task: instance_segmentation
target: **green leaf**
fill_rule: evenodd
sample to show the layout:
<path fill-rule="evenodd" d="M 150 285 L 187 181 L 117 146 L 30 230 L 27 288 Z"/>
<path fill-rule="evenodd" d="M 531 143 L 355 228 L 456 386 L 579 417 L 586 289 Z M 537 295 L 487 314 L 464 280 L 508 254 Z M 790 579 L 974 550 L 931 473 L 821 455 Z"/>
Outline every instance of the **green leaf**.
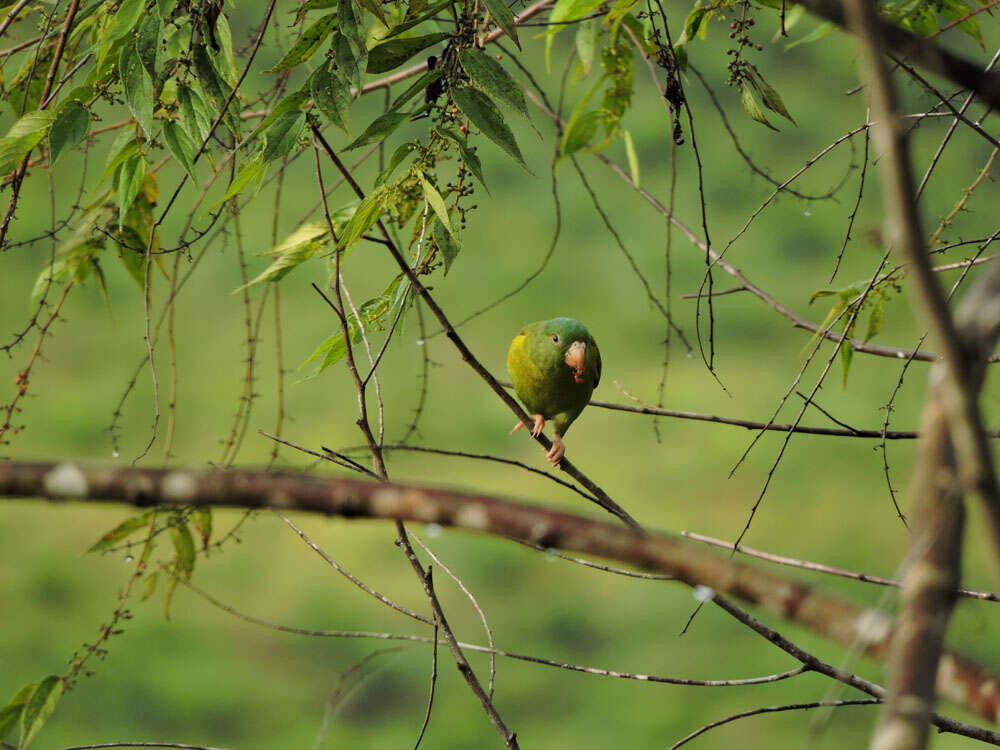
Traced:
<path fill-rule="evenodd" d="M 303 106 L 309 99 L 309 94 L 308 90 L 305 86 L 303 89 L 295 92 L 287 96 L 279 102 L 252 132 L 247 136 L 246 140 L 249 141 L 270 128 L 271 125 L 279 118 L 288 113 L 298 114 Z"/>
<path fill-rule="evenodd" d="M 37 110 L 26 114 L 14 123 L 6 135 L 0 139 L 0 172 L 6 173 L 17 167 L 23 159 L 45 136 L 54 121 L 56 116 L 54 112 L 42 110 Z"/>
<path fill-rule="evenodd" d="M 684 28 L 675 45 L 681 47 L 699 35 L 703 40 L 706 34 L 707 22 L 711 17 L 714 11 L 709 7 L 695 7 L 688 14 L 685 20 Z"/>
<path fill-rule="evenodd" d="M 235 86 L 239 78 L 239 70 L 237 66 L 233 50 L 232 35 L 228 20 L 225 14 L 220 12 L 216 20 L 216 37 L 220 48 L 215 58 L 219 70 L 223 78 L 231 87 Z"/>
<path fill-rule="evenodd" d="M 147 528 L 152 511 L 147 512 L 134 516 L 129 517 L 111 530 L 106 533 L 86 551 L 91 552 L 95 552 L 104 550 L 114 546 L 118 543 L 124 540 L 140 529 Z"/>
<path fill-rule="evenodd" d="M 274 73 L 285 71 L 295 67 L 311 57 L 323 42 L 333 31 L 337 23 L 338 13 L 330 13 L 321 17 L 305 30 L 298 40 L 273 67 L 265 72 Z"/>
<path fill-rule="evenodd" d="M 794 124 L 796 124 L 792 117 L 785 106 L 782 99 L 776 90 L 769 84 L 766 81 L 760 73 L 755 69 L 749 78 L 752 85 L 763 101 L 764 106 L 783 116 Z"/>
<path fill-rule="evenodd" d="M 123 0 L 105 33 L 102 43 L 106 44 L 124 37 L 129 34 L 141 16 L 145 5 L 145 0 Z"/>
<path fill-rule="evenodd" d="M 252 280 L 234 290 L 234 294 L 250 286 L 263 282 L 278 281 L 299 265 L 313 256 L 329 240 L 329 229 L 325 221 L 305 224 L 274 247 L 260 254 L 276 256 L 274 261 L 260 274 Z"/>
<path fill-rule="evenodd" d="M 207 549 L 211 537 L 213 525 L 212 507 L 197 507 L 192 512 L 190 517 L 193 524 L 200 537 L 203 549 Z"/>
<path fill-rule="evenodd" d="M 367 74 L 379 74 L 391 71 L 425 49 L 448 38 L 450 34 L 444 33 L 434 33 L 421 36 L 401 39 L 393 39 L 381 43 L 369 50 L 367 65 Z"/>
<path fill-rule="evenodd" d="M 408 142 L 397 147 L 391 156 L 388 163 L 383 171 L 376 180 L 376 187 L 382 184 L 391 176 L 393 172 L 403 161 L 408 156 L 414 152 L 417 148 L 414 143 Z"/>
<path fill-rule="evenodd" d="M 123 48 L 119 60 L 119 70 L 125 93 L 126 104 L 147 135 L 151 137 L 154 105 L 153 98 L 154 94 L 152 80 L 144 67 L 134 46 L 130 44 Z"/>
<path fill-rule="evenodd" d="M 126 128 L 119 135 L 113 143 L 108 153 L 107 162 L 99 182 L 99 184 L 115 173 L 120 165 L 139 150 L 139 145 L 132 128 Z"/>
<path fill-rule="evenodd" d="M 162 23 L 159 13 L 154 7 L 150 11 L 140 26 L 136 39 L 136 49 L 143 66 L 151 78 L 155 79 L 158 71 L 158 54 Z"/>
<path fill-rule="evenodd" d="M 484 179 L 480 160 L 476 153 L 467 144 L 466 139 L 450 128 L 439 127 L 435 129 L 437 133 L 450 139 L 458 145 L 465 165 L 488 191 L 489 193 L 489 189 Z"/>
<path fill-rule="evenodd" d="M 292 111 L 278 118 L 267 132 L 267 142 L 263 157 L 265 163 L 280 159 L 290 152 L 294 146 L 305 125 L 305 113 L 298 111 Z"/>
<path fill-rule="evenodd" d="M 197 91 L 179 83 L 177 90 L 177 99 L 181 124 L 193 142 L 197 141 L 198 145 L 207 140 L 213 119 L 208 106 Z"/>
<path fill-rule="evenodd" d="M 49 134 L 50 162 L 54 165 L 63 153 L 75 147 L 85 140 L 90 127 L 90 118 L 89 111 L 79 102 L 74 100 L 66 103 L 59 111 L 51 127 Z"/>
<path fill-rule="evenodd" d="M 349 113 L 351 100 L 350 87 L 339 76 L 329 71 L 324 67 L 316 72 L 311 79 L 310 88 L 315 104 L 332 123 L 346 132 L 350 133 Z"/>
<path fill-rule="evenodd" d="M 577 20 L 592 13 L 602 4 L 605 0 L 558 0 L 549 16 L 550 27 L 545 33 L 547 38 L 545 51 L 546 69 L 551 69 L 551 49 L 555 35 L 565 28 L 568 22 Z"/>
<path fill-rule="evenodd" d="M 351 41 L 358 50 L 360 54 L 364 54 L 367 48 L 364 30 L 361 24 L 361 18 L 355 3 L 351 0 L 338 0 L 338 30 Z"/>
<path fill-rule="evenodd" d="M 939 8 L 939 13 L 951 22 L 963 19 L 958 27 L 975 40 L 982 50 L 986 50 L 980 28 L 978 16 L 969 15 L 973 9 L 961 0 L 943 0 Z"/>
<path fill-rule="evenodd" d="M 562 156 L 569 156 L 586 147 L 596 134 L 603 117 L 603 112 L 596 110 L 584 113 L 573 119 L 564 132 L 560 149 Z"/>
<path fill-rule="evenodd" d="M 338 31 L 334 33 L 331 43 L 331 48 L 336 66 L 346 79 L 352 83 L 354 87 L 360 90 L 361 84 L 361 76 L 366 64 L 366 55 L 357 54 L 348 37 Z"/>
<path fill-rule="evenodd" d="M 54 711 L 56 705 L 65 688 L 61 677 L 53 674 L 46 677 L 39 683 L 24 707 L 21 717 L 21 734 L 18 749 L 22 750 L 28 746 Z"/>
<path fill-rule="evenodd" d="M 156 4 L 161 17 L 169 17 L 176 5 L 177 0 L 156 0 Z"/>
<path fill-rule="evenodd" d="M 743 107 L 749 116 L 754 120 L 777 132 L 778 129 L 771 124 L 768 120 L 760 106 L 751 86 L 744 85 L 741 90 Z"/>
<path fill-rule="evenodd" d="M 18 723 L 24 708 L 32 694 L 36 690 L 37 683 L 30 683 L 20 688 L 15 694 L 9 703 L 2 709 L 0 709 L 0 739 L 5 738 Z"/>
<path fill-rule="evenodd" d="M 640 186 L 640 164 L 630 132 L 627 130 L 623 130 L 627 158 L 630 169 L 632 181 L 637 190 Z"/>
<path fill-rule="evenodd" d="M 434 17 L 441 11 L 453 4 L 454 0 L 443 0 L 404 22 L 392 27 L 385 35 L 384 40 L 394 37 Z"/>
<path fill-rule="evenodd" d="M 493 99 L 505 102 L 528 118 L 528 114 L 523 90 L 497 60 L 478 49 L 470 48 L 461 51 L 459 57 L 460 63 L 473 82 Z"/>
<path fill-rule="evenodd" d="M 178 124 L 171 120 L 166 120 L 164 124 L 163 131 L 164 140 L 171 153 L 197 185 L 198 181 L 193 162 L 193 156 L 196 148 L 188 135 Z"/>
<path fill-rule="evenodd" d="M 177 515 L 168 527 L 170 536 L 177 558 L 178 573 L 182 576 L 189 581 L 195 565 L 195 548 L 193 538 L 187 523 L 181 515 Z"/>
<path fill-rule="evenodd" d="M 801 38 L 790 43 L 785 46 L 786 51 L 803 44 L 811 43 L 819 40 L 825 37 L 837 27 L 833 22 L 824 22 L 817 26 L 810 32 Z"/>
<path fill-rule="evenodd" d="M 314 10 L 324 10 L 336 6 L 339 0 L 307 0 L 306 2 L 288 11 L 290 13 L 295 13 L 295 18 L 292 25 L 297 25 L 302 22 L 307 12 Z"/>
<path fill-rule="evenodd" d="M 846 389 L 849 371 L 853 358 L 854 351 L 851 341 L 854 326 L 852 324 L 849 329 L 845 327 L 844 334 L 844 338 L 840 348 L 840 356 L 843 374 L 843 385 Z"/>
<path fill-rule="evenodd" d="M 409 117 L 409 113 L 389 112 L 374 120 L 359 137 L 342 150 L 349 151 L 385 139 L 393 132 Z"/>
<path fill-rule="evenodd" d="M 263 161 L 262 154 L 258 154 L 251 160 L 244 164 L 234 178 L 223 198 L 218 201 L 210 207 L 208 211 L 213 211 L 228 200 L 236 196 L 252 182 L 257 180 L 259 190 L 260 184 L 268 169 L 268 163 Z"/>
<path fill-rule="evenodd" d="M 344 340 L 343 331 L 334 334 L 324 340 L 304 362 L 297 369 L 301 369 L 307 364 L 321 357 L 323 358 L 320 364 L 308 378 L 315 377 L 331 366 L 337 363 L 346 353 L 346 345 Z"/>
<path fill-rule="evenodd" d="M 449 90 L 454 102 L 466 117 L 491 140 L 523 166 L 527 168 L 512 132 L 495 105 L 484 93 L 470 86 L 460 86 Z"/>
<path fill-rule="evenodd" d="M 884 317 L 884 305 L 885 297 L 879 296 L 876 300 L 869 315 L 867 327 L 863 340 L 866 344 L 881 331 Z"/>
<path fill-rule="evenodd" d="M 445 265 L 445 275 L 447 275 L 455 259 L 462 248 L 462 244 L 456 235 L 449 229 L 444 226 L 442 222 L 435 220 L 431 228 L 432 234 L 436 244 L 442 255 Z"/>
<path fill-rule="evenodd" d="M 348 249 L 370 229 L 377 221 L 384 208 L 387 194 L 383 189 L 375 189 L 366 198 L 359 203 L 350 219 L 342 231 L 336 250 L 340 251 Z"/>
<path fill-rule="evenodd" d="M 140 597 L 140 601 L 146 601 L 154 594 L 159 580 L 159 571 L 155 571 L 146 575 L 141 596 Z"/>
<path fill-rule="evenodd" d="M 422 171 L 417 170 L 417 175 L 429 204 L 441 223 L 454 238 L 455 232 L 449 220 L 448 210 L 441 195 L 438 191 L 426 178 Z"/>
<path fill-rule="evenodd" d="M 505 0 L 483 0 L 483 3 L 496 23 L 511 39 L 520 51 L 521 47 L 517 35 L 517 29 L 513 15 Z"/>
<path fill-rule="evenodd" d="M 575 41 L 576 51 L 581 63 L 584 75 L 588 75 L 592 67 L 596 52 L 596 47 L 601 28 L 595 18 L 579 24 Z M 628 0 L 633 3 L 636 0 Z"/>
<path fill-rule="evenodd" d="M 146 164 L 141 154 L 137 154 L 121 165 L 118 184 L 119 228 L 123 224 L 125 216 L 142 187 L 146 173 Z"/>

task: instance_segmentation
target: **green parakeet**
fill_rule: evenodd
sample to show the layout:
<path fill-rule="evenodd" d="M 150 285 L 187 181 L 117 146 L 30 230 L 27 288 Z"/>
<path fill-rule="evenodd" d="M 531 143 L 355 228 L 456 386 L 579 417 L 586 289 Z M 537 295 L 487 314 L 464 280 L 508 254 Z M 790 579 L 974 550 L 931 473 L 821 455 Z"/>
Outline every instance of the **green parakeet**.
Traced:
<path fill-rule="evenodd" d="M 554 465 L 558 464 L 565 452 L 562 436 L 588 403 L 594 389 L 599 383 L 602 365 L 600 353 L 595 341 L 584 325 L 571 318 L 560 317 L 545 321 L 536 322 L 525 326 L 512 341 L 508 354 L 507 363 L 516 393 L 533 419 L 532 436 L 542 433 L 547 419 L 554 421 L 553 445 L 546 458 Z M 519 422 L 511 432 L 515 432 L 525 425 Z"/>

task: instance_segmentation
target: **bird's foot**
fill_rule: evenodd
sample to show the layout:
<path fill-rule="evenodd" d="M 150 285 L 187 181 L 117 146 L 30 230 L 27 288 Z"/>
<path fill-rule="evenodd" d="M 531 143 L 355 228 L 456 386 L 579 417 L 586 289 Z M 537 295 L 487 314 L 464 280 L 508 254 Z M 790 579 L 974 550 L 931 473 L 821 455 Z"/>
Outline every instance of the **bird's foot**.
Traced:
<path fill-rule="evenodd" d="M 558 465 L 562 459 L 565 453 L 565 445 L 559 435 L 554 435 L 551 448 L 548 452 L 546 457 L 553 466 Z"/>
<path fill-rule="evenodd" d="M 536 437 L 542 433 L 545 425 L 545 417 L 541 414 L 532 414 L 531 418 L 533 422 L 533 426 L 531 432 L 532 437 Z M 510 435 L 516 432 L 523 427 L 526 426 L 524 422 L 518 422 L 511 431 Z"/>

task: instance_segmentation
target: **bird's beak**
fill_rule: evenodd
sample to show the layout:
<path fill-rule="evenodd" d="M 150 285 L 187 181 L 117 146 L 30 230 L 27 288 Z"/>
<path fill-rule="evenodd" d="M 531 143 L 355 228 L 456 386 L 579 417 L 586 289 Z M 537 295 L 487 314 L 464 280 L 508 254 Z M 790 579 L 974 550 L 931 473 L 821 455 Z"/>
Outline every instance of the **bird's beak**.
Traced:
<path fill-rule="evenodd" d="M 564 358 L 565 364 L 574 370 L 574 380 L 578 383 L 583 383 L 582 376 L 586 359 L 586 344 L 579 340 L 573 342 L 569 348 Z"/>

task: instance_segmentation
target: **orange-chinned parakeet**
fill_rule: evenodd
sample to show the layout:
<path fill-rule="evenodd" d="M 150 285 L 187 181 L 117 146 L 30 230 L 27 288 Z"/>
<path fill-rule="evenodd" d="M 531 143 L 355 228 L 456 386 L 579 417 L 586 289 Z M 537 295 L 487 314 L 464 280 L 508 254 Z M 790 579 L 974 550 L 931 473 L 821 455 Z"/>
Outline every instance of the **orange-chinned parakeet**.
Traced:
<path fill-rule="evenodd" d="M 554 465 L 558 464 L 565 452 L 562 436 L 588 403 L 593 390 L 599 383 L 601 372 L 601 356 L 595 341 L 583 324 L 571 318 L 560 317 L 545 321 L 536 322 L 525 326 L 512 341 L 508 354 L 507 362 L 517 395 L 531 416 L 534 424 L 531 435 L 535 436 L 541 433 L 547 419 L 554 421 L 554 437 L 547 458 Z M 518 422 L 512 433 L 524 425 Z"/>

